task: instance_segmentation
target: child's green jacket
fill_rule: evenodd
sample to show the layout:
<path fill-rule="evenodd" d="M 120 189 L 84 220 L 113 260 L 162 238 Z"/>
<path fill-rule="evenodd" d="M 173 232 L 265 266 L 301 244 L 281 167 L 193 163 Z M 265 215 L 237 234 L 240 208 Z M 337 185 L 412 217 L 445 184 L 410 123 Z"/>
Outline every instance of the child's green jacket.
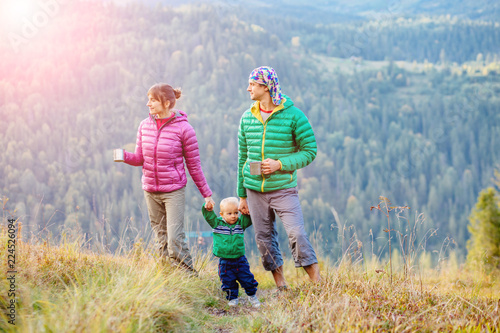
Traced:
<path fill-rule="evenodd" d="M 244 230 L 253 224 L 249 215 L 241 215 L 235 224 L 227 224 L 222 217 L 217 217 L 213 211 L 209 211 L 205 209 L 205 205 L 203 205 L 202 210 L 203 215 L 208 224 L 213 228 L 213 254 L 220 258 L 234 259 L 245 255 Z"/>

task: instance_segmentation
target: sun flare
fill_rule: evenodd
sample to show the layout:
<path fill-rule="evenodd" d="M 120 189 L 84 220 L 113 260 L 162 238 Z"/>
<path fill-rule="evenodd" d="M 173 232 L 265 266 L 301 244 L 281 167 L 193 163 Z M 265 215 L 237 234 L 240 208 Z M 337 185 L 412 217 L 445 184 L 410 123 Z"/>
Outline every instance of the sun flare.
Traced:
<path fill-rule="evenodd" d="M 0 21 L 5 28 L 10 29 L 14 29 L 18 27 L 22 24 L 23 20 L 30 20 L 34 12 L 39 9 L 39 7 L 36 0 L 2 0 L 0 4 Z"/>

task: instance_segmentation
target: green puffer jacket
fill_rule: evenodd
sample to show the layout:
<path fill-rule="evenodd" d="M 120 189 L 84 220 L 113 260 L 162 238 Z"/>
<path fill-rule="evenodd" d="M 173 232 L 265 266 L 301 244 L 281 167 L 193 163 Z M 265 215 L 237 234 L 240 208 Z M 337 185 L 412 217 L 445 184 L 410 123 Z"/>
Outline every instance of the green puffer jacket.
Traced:
<path fill-rule="evenodd" d="M 245 255 L 244 232 L 245 229 L 252 225 L 251 219 L 249 215 L 241 215 L 235 224 L 227 224 L 222 217 L 217 217 L 213 211 L 209 211 L 205 209 L 205 204 L 203 204 L 202 213 L 206 221 L 213 229 L 213 254 L 219 258 L 234 259 Z"/>
<path fill-rule="evenodd" d="M 238 186 L 237 191 L 239 197 L 246 197 L 246 189 L 262 192 L 267 192 L 282 189 L 291 188 L 297 186 L 296 170 L 305 167 L 315 159 L 317 151 L 317 146 L 313 130 L 307 118 L 301 110 L 297 108 L 288 96 L 284 95 L 284 100 L 271 114 L 268 119 L 264 122 L 260 113 L 259 102 L 255 102 L 250 109 L 245 112 L 241 118 L 238 136 L 239 149 L 238 162 Z M 283 164 L 281 169 L 269 175 L 250 175 L 250 161 L 262 161 L 268 158 L 278 160 Z"/>

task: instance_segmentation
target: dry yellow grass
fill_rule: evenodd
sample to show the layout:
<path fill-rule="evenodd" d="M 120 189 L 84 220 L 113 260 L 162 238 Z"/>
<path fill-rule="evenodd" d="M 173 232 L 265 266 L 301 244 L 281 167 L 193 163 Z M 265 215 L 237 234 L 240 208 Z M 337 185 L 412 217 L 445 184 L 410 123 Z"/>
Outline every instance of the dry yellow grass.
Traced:
<path fill-rule="evenodd" d="M 17 267 L 16 288 L 17 300 L 16 325 L 9 324 L 5 309 L 8 303 L 8 282 L 4 278 L 0 284 L 0 331 L 9 332 L 253 332 L 324 332 L 367 331 L 424 332 L 429 331 L 472 332 L 500 332 L 500 284 L 498 275 L 489 275 L 448 268 L 404 276 L 396 271 L 391 285 L 389 275 L 381 270 L 377 273 L 380 263 L 374 262 L 364 266 L 347 264 L 347 260 L 336 266 L 325 262 L 321 262 L 323 281 L 317 284 L 309 283 L 302 270 L 296 270 L 289 260 L 284 266 L 290 289 L 279 294 L 274 287 L 270 273 L 264 271 L 255 258 L 251 258 L 252 270 L 260 284 L 258 294 L 263 304 L 260 309 L 253 309 L 245 302 L 235 309 L 229 308 L 220 289 L 216 261 L 206 255 L 196 255 L 196 266 L 200 272 L 199 277 L 191 277 L 185 273 L 161 264 L 148 251 L 139 246 L 128 254 L 121 255 L 99 254 L 85 251 L 77 241 L 58 245 L 18 243 L 16 261 Z M 6 273 L 6 254 L 2 251 L 0 268 Z M 1 243 L 6 245 L 6 233 L 2 230 Z"/>

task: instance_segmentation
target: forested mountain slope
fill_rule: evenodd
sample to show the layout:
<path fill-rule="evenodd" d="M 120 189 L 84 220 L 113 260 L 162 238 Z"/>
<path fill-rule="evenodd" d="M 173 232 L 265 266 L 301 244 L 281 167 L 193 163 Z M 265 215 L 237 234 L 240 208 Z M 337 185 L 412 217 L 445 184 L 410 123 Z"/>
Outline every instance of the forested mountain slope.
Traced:
<path fill-rule="evenodd" d="M 88 1 L 62 5 L 58 13 L 16 49 L 6 37 L 0 46 L 0 194 L 10 199 L 6 207 L 14 209 L 25 226 L 24 231 L 42 237 L 67 231 L 79 231 L 112 249 L 148 232 L 149 225 L 140 182 L 140 169 L 112 162 L 112 148 L 123 147 L 133 151 L 138 123 L 147 116 L 146 90 L 159 80 L 183 88 L 183 96 L 177 106 L 188 113 L 188 119 L 197 131 L 204 171 L 217 199 L 236 194 L 237 128 L 241 114 L 251 103 L 246 88 L 250 71 L 259 65 L 271 65 L 277 70 L 284 91 L 309 118 L 317 136 L 319 153 L 313 164 L 300 172 L 299 188 L 308 230 L 314 236 L 323 255 L 339 255 L 339 227 L 345 230 L 344 237 L 362 240 L 365 250 L 379 254 L 387 250 L 382 216 L 369 210 L 382 194 L 398 205 L 409 205 L 412 222 L 417 211 L 426 214 L 419 236 L 438 229 L 427 243 L 428 249 L 439 249 L 448 236 L 460 254 L 465 252 L 467 218 L 480 190 L 489 184 L 500 155 L 500 75 L 498 45 L 500 27 L 495 23 L 442 18 L 391 19 L 390 24 L 373 23 L 317 26 L 286 17 L 272 28 L 264 18 L 229 15 L 215 6 L 152 7 L 136 4 L 121 6 Z M 202 197 L 190 181 L 187 194 L 187 218 L 190 230 L 209 230 L 200 213 Z M 335 221 L 332 211 L 338 212 L 339 221 Z M 253 237 L 246 238 L 253 250 Z M 367 37 L 360 47 L 359 36 Z"/>

